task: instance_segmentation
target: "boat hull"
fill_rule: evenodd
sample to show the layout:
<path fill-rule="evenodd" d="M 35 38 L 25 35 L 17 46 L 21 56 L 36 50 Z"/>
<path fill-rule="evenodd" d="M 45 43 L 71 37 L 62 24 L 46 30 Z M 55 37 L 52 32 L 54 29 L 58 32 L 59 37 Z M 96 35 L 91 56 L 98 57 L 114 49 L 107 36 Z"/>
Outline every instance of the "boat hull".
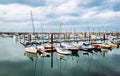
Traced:
<path fill-rule="evenodd" d="M 37 49 L 34 47 L 26 47 L 25 50 L 26 52 L 36 54 L 37 53 Z"/>
<path fill-rule="evenodd" d="M 68 55 L 72 54 L 72 52 L 65 49 L 59 48 L 61 47 L 56 47 L 56 51 L 61 54 Z"/>

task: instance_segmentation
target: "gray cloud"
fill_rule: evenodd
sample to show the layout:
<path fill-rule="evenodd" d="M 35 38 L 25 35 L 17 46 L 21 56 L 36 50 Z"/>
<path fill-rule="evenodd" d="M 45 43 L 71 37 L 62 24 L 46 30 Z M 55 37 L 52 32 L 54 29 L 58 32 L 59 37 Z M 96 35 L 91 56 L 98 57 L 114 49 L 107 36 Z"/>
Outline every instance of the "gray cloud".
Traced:
<path fill-rule="evenodd" d="M 45 1 L 44 3 L 45 0 L 0 0 L 0 4 L 11 4 L 15 3 L 28 5 L 31 6 L 44 6 L 45 5 Z"/>
<path fill-rule="evenodd" d="M 119 20 L 120 18 L 120 1 L 118 0 L 89 0 L 85 1 L 81 0 L 59 0 L 61 1 L 53 0 L 0 0 L 0 24 L 3 25 L 9 25 L 9 23 L 19 25 L 22 24 L 26 25 L 28 22 L 29 24 L 31 23 L 30 11 L 31 9 L 33 12 L 33 18 L 36 25 L 40 25 L 41 23 L 46 25 L 52 24 L 50 25 L 54 24 L 56 25 L 62 23 L 67 25 L 74 24 L 72 25 L 87 24 L 102 24 L 115 25 L 120 24 Z"/>

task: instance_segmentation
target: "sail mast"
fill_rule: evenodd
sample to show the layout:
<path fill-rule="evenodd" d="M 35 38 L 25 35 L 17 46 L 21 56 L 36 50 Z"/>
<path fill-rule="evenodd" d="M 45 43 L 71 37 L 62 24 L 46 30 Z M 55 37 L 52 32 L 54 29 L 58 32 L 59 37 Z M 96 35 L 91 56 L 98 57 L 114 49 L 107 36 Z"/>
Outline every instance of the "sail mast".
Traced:
<path fill-rule="evenodd" d="M 62 41 L 62 24 L 60 23 L 59 35 L 59 40 L 61 44 Z"/>
<path fill-rule="evenodd" d="M 35 32 L 34 21 L 33 20 L 32 9 L 31 11 L 31 17 L 33 29 L 33 35 Z"/>

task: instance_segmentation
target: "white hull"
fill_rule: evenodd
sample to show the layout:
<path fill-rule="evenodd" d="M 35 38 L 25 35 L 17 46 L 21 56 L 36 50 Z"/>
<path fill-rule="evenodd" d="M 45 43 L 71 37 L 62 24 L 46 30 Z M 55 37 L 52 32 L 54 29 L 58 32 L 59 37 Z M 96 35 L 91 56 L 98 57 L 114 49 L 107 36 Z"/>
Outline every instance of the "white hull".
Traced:
<path fill-rule="evenodd" d="M 72 52 L 68 50 L 64 49 L 60 47 L 56 47 L 56 50 L 58 53 L 67 55 L 72 54 Z"/>
<path fill-rule="evenodd" d="M 45 51 L 44 46 L 39 45 L 38 44 L 37 49 L 40 53 L 41 51 Z"/>
<path fill-rule="evenodd" d="M 29 46 L 31 47 L 26 47 L 25 50 L 26 52 L 31 53 L 37 53 L 37 49 L 33 46 Z"/>

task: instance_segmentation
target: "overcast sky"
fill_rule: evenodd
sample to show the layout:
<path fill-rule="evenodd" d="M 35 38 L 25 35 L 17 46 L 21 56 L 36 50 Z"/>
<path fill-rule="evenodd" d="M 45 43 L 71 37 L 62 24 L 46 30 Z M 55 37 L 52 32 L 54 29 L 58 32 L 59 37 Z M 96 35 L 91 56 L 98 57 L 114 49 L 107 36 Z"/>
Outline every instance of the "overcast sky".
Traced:
<path fill-rule="evenodd" d="M 77 28 L 79 27 L 81 28 L 87 26 L 88 29 L 88 26 L 96 27 L 96 26 L 100 27 L 106 26 L 104 27 L 109 27 L 109 29 L 114 29 L 112 28 L 113 26 L 115 30 L 119 31 L 120 17 L 120 0 L 0 0 L 0 23 L 1 29 L 0 31 L 4 31 L 9 28 L 9 30 L 23 30 L 27 29 L 28 30 L 32 28 L 31 25 L 32 25 L 30 11 L 32 11 L 33 17 L 34 22 L 36 30 L 39 30 L 41 27 L 41 23 L 43 26 L 43 28 L 50 28 L 47 26 L 51 25 L 53 26 L 49 26 L 55 29 L 55 28 L 59 28 L 59 24 L 66 25 L 66 28 L 75 26 L 73 27 Z M 14 28 L 16 29 L 13 29 Z M 82 30 L 83 32 L 83 29 Z"/>

